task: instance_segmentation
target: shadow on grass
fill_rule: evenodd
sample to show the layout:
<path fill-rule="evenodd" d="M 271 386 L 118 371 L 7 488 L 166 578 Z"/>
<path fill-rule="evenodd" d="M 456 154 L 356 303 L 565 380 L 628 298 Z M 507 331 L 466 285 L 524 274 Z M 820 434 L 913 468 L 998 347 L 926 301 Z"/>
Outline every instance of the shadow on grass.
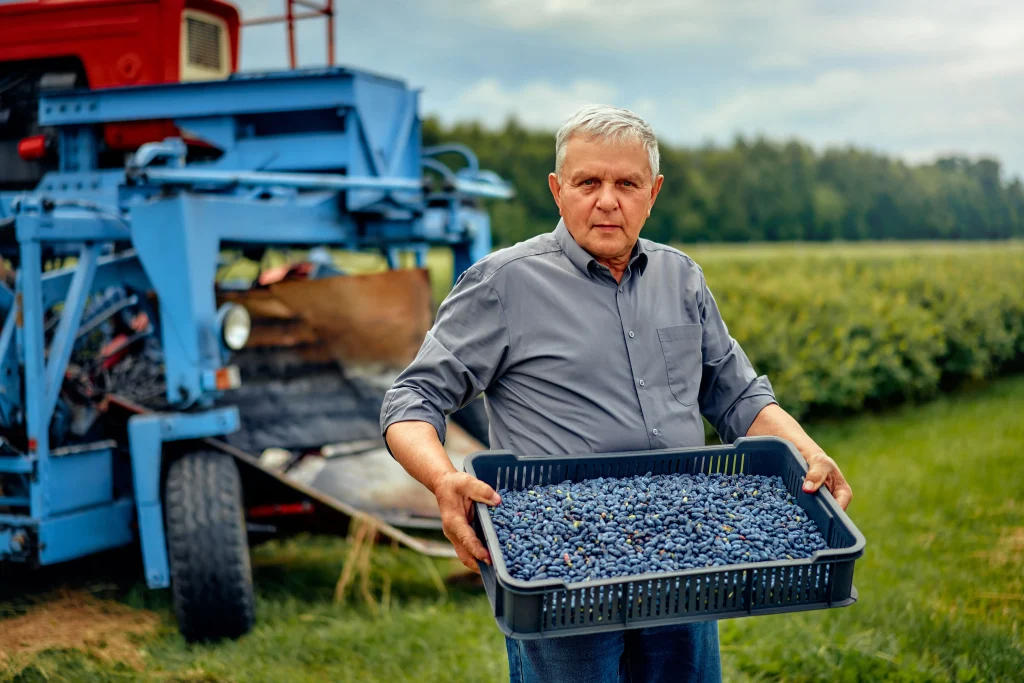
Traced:
<path fill-rule="evenodd" d="M 149 609 L 161 614 L 168 623 L 174 622 L 171 593 L 168 589 L 151 590 L 145 584 L 140 547 L 136 544 L 56 565 L 36 568 L 9 564 L 0 565 L 0 620 L 24 613 L 34 605 L 51 600 L 56 595 L 72 591 L 82 591 L 101 599 L 115 600 L 139 609 Z M 252 548 L 253 577 L 256 593 L 261 602 L 277 603 L 291 601 L 310 603 L 331 603 L 349 551 L 349 543 L 343 538 L 301 535 L 292 538 L 267 542 Z M 369 578 L 364 584 L 377 601 L 386 594 L 393 603 L 432 602 L 442 597 L 458 603 L 479 599 L 484 589 L 464 581 L 449 583 L 446 579 L 463 568 L 455 561 L 431 559 L 408 550 L 376 545 L 371 553 Z M 346 592 L 353 602 L 361 602 L 362 576 L 357 574 Z"/>
<path fill-rule="evenodd" d="M 0 618 L 7 618 L 23 613 L 33 605 L 47 600 L 56 593 L 71 591 L 84 591 L 99 598 L 122 600 L 140 588 L 145 589 L 140 547 L 136 544 L 55 565 L 33 568 L 25 565 L 8 563 L 0 564 Z M 155 596 L 168 591 L 152 591 L 154 598 L 149 604 L 132 606 L 160 609 L 161 605 L 169 605 L 169 599 L 161 601 Z"/>

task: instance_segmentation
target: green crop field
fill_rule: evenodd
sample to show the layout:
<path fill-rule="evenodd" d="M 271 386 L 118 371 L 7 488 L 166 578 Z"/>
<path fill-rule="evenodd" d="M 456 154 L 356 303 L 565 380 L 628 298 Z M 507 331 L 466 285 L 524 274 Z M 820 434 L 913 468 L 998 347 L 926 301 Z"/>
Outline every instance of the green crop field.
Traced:
<path fill-rule="evenodd" d="M 1024 242 L 978 244 L 918 243 L 822 246 L 788 245 L 763 248 L 715 247 L 691 249 L 693 258 L 701 265 L 728 326 L 759 372 L 768 375 L 782 404 L 794 415 L 819 414 L 845 415 L 863 408 L 884 408 L 897 402 L 929 398 L 966 380 L 982 379 L 1022 365 L 1024 358 Z"/>
<path fill-rule="evenodd" d="M 867 555 L 856 566 L 860 603 L 845 609 L 724 621 L 721 630 L 724 667 L 729 681 L 1020 681 L 1024 668 L 1024 465 L 1022 461 L 1024 398 L 1024 360 L 1024 242 L 993 243 L 912 243 L 682 247 L 702 266 L 727 323 L 759 372 L 768 374 L 784 407 L 806 419 L 809 431 L 841 464 L 856 493 L 849 513 L 868 539 Z M 354 583 L 343 605 L 332 600 L 350 546 L 345 539 L 299 538 L 254 549 L 259 616 L 255 631 L 236 642 L 188 647 L 176 632 L 167 591 L 145 591 L 136 548 L 31 574 L 0 575 L 0 680 L 308 681 L 507 681 L 504 645 L 480 589 L 439 580 L 460 567 L 380 545 L 373 551 L 371 575 Z M 446 295 L 451 279 L 450 255 L 434 250 L 428 259 L 436 302 Z M 384 261 L 371 255 L 338 253 L 339 264 L 355 273 L 383 269 Z M 220 276 L 245 277 L 256 264 L 230 265 Z"/>
<path fill-rule="evenodd" d="M 722 621 L 722 654 L 727 681 L 1019 681 L 1024 662 L 1024 470 L 1019 452 L 1024 441 L 1024 377 L 1013 377 L 943 397 L 924 406 L 904 406 L 887 413 L 813 424 L 810 432 L 841 463 L 856 493 L 850 514 L 869 541 L 865 557 L 858 562 L 855 580 L 861 600 L 850 608 Z M 78 564 L 34 576 L 29 592 L 0 605 L 0 650 L 18 615 L 64 599 L 54 592 L 57 586 L 103 600 L 96 620 L 125 618 L 116 605 L 155 612 L 155 628 L 135 635 L 85 638 L 81 650 L 52 648 L 29 654 L 9 653 L 0 681 L 77 681 L 495 681 L 508 680 L 503 642 L 480 589 L 449 586 L 443 595 L 421 557 L 381 546 L 373 551 L 368 603 L 360 588 L 342 607 L 332 600 L 347 548 L 342 539 L 305 538 L 258 547 L 254 553 L 259 615 L 255 630 L 237 642 L 187 647 L 176 631 L 166 592 L 147 592 L 136 578 L 137 561 L 130 553 Z M 60 619 L 54 616 L 43 633 L 62 633 Z M 444 575 L 453 567 L 438 561 L 432 564 Z"/>

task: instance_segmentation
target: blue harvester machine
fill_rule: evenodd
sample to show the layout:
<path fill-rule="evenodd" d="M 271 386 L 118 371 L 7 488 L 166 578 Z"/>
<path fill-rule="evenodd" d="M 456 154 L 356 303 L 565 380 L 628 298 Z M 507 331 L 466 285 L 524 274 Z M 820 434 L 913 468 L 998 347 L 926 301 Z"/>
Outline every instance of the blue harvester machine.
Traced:
<path fill-rule="evenodd" d="M 146 583 L 152 588 L 171 587 L 180 627 L 188 639 L 231 637 L 247 632 L 254 618 L 245 510 L 258 503 L 313 506 L 322 528 L 343 532 L 355 510 L 260 467 L 258 460 L 216 440 L 238 428 L 239 411 L 224 400 L 241 381 L 230 357 L 247 343 L 250 321 L 243 306 L 216 301 L 215 276 L 222 250 L 326 245 L 351 250 L 379 250 L 396 269 L 403 253 L 413 252 L 422 267 L 429 246 L 443 245 L 453 249 L 456 276 L 491 249 L 489 220 L 478 199 L 511 197 L 511 189 L 495 175 L 479 169 L 472 153 L 457 146 L 422 149 L 417 93 L 398 81 L 351 69 L 328 69 L 234 76 L 218 81 L 42 93 L 38 124 L 56 133 L 58 164 L 32 191 L 0 194 L 0 223 L 11 268 L 0 285 L 0 528 L 0 561 L 50 565 L 140 541 Z M 155 413 L 110 396 L 92 396 L 101 417 L 86 431 L 73 429 L 82 412 L 68 396 L 91 390 L 71 380 L 97 370 L 117 349 L 108 347 L 75 365 L 97 330 L 116 321 L 133 320 L 126 343 L 146 342 L 159 355 L 166 387 L 165 408 Z M 174 137 L 143 145 L 118 168 L 103 160 L 103 124 L 167 119 L 201 146 Z M 467 164 L 455 173 L 435 158 L 439 153 L 462 153 Z"/>

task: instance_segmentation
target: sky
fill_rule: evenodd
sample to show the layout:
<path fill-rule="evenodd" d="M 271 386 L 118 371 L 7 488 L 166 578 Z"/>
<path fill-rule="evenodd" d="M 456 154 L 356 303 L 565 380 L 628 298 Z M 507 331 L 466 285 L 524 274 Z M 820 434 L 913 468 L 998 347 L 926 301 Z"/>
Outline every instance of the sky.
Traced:
<path fill-rule="evenodd" d="M 604 103 L 629 108 L 648 120 L 663 143 L 688 145 L 729 144 L 737 134 L 801 139 L 817 148 L 852 145 L 894 155 L 915 163 L 952 153 L 999 158 L 1008 176 L 1024 176 L 1024 1 L 940 0 L 717 0 L 375 0 L 336 0 L 336 63 L 395 77 L 421 91 L 421 115 L 437 115 L 444 123 L 471 119 L 499 128 L 511 114 L 526 126 L 553 130 L 583 104 Z M 242 70 L 287 68 L 284 25 L 244 28 L 242 39 Z M 307 19 L 298 29 L 300 67 L 326 64 L 324 23 Z M 235 0 L 246 19 L 283 12 L 284 0 Z"/>

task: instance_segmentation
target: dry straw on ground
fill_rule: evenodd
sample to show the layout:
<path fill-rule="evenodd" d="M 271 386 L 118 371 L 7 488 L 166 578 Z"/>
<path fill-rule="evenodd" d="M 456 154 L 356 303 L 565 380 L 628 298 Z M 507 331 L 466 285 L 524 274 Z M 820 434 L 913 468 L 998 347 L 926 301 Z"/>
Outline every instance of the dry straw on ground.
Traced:
<path fill-rule="evenodd" d="M 371 589 L 371 579 L 373 571 L 372 555 L 374 549 L 381 537 L 379 530 L 373 519 L 369 517 L 355 517 L 350 526 L 348 536 L 350 548 L 344 561 L 342 571 L 335 588 L 334 600 L 335 604 L 344 604 L 350 585 L 354 591 L 357 579 L 360 593 L 365 603 L 374 614 L 387 613 L 391 606 L 391 576 L 386 572 L 382 572 L 383 583 L 379 600 Z M 421 555 L 425 572 L 432 580 L 441 596 L 447 595 L 447 587 L 432 559 L 425 555 Z M 391 539 L 391 547 L 394 551 L 399 547 L 397 541 Z"/>
<path fill-rule="evenodd" d="M 152 612 L 134 609 L 120 603 L 98 599 L 81 592 L 64 592 L 55 599 L 35 606 L 22 615 L 0 621 L 0 666 L 14 666 L 36 653 L 50 649 L 77 649 L 97 658 L 111 662 L 124 662 L 136 669 L 143 668 L 143 657 L 139 644 L 142 638 L 155 632 L 161 622 L 159 616 Z"/>

